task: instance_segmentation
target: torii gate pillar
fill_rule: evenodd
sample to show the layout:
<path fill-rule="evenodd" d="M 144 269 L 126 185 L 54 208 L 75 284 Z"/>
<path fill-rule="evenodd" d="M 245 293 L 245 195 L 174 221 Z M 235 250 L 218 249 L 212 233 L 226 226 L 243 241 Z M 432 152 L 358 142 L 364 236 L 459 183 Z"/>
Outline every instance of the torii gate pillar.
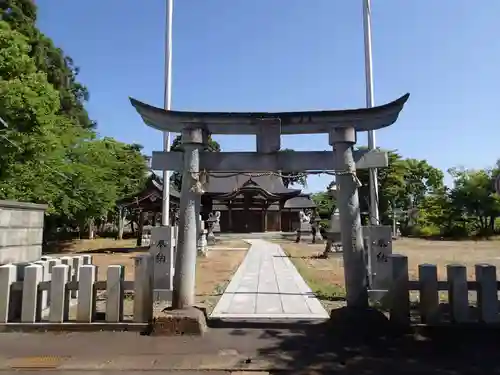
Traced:
<path fill-rule="evenodd" d="M 208 133 L 204 130 L 198 127 L 187 127 L 182 130 L 183 166 L 183 172 L 179 216 L 179 228 L 175 266 L 172 301 L 173 308 L 177 309 L 181 309 L 195 305 L 195 279 L 197 250 L 198 228 L 197 221 L 199 217 L 201 194 L 203 193 L 199 179 L 200 152 L 205 148 L 208 142 Z"/>
<path fill-rule="evenodd" d="M 348 307 L 358 307 L 363 308 L 368 306 L 368 297 L 366 281 L 366 267 L 364 261 L 364 250 L 362 234 L 358 193 L 358 181 L 356 177 L 356 168 L 354 160 L 352 147 L 356 142 L 356 130 L 352 127 L 332 128 L 329 134 L 329 142 L 333 149 L 335 157 L 336 181 L 339 188 L 337 202 L 339 211 L 346 287 L 346 298 Z"/>

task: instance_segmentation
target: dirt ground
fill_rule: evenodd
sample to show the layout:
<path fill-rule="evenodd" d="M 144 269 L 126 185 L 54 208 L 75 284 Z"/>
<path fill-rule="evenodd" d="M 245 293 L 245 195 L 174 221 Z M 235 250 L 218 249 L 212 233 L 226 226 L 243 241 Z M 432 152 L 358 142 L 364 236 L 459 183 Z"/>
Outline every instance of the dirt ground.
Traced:
<path fill-rule="evenodd" d="M 480 263 L 487 263 L 497 266 L 497 272 L 500 278 L 500 240 L 482 241 L 434 241 L 419 239 L 404 238 L 393 241 L 393 253 L 408 255 L 410 279 L 418 279 L 418 265 L 428 263 L 437 265 L 440 280 L 446 280 L 446 264 L 462 264 L 467 266 L 469 280 L 475 280 L 474 265 Z M 321 254 L 324 249 L 324 244 L 309 244 L 305 243 L 297 244 L 290 242 L 279 241 L 292 257 L 299 257 L 297 263 L 303 263 L 307 269 L 314 269 L 320 279 L 337 284 L 343 284 L 344 276 L 342 257 L 341 253 L 328 259 L 317 259 L 317 255 Z"/>
<path fill-rule="evenodd" d="M 73 253 L 93 251 L 100 250 L 104 251 L 114 249 L 126 249 L 135 248 L 137 240 L 133 239 L 116 240 L 112 238 L 97 238 L 93 240 L 84 239 L 80 240 L 63 241 L 52 243 L 44 248 L 44 253 L 50 254 L 53 253 Z"/>
<path fill-rule="evenodd" d="M 228 268 L 234 268 L 234 264 L 239 265 L 250 245 L 242 241 L 231 240 L 220 242 L 215 246 L 209 247 L 209 256 L 206 258 L 199 257 L 197 267 L 197 277 L 203 277 L 202 283 L 208 282 L 210 278 L 220 278 L 220 274 L 226 272 Z M 106 280 L 106 271 L 108 266 L 113 265 L 121 265 L 125 266 L 125 280 L 134 281 L 134 257 L 149 250 L 146 248 L 135 248 L 138 250 L 128 250 L 134 246 L 129 247 L 121 246 L 114 249 L 107 246 L 93 248 L 83 252 L 92 254 L 93 264 L 98 266 L 98 280 Z M 104 254 L 99 251 L 102 249 L 106 249 Z M 205 284 L 200 284 L 200 287 L 206 288 Z"/>
<path fill-rule="evenodd" d="M 418 239 L 410 239 L 404 238 L 393 241 L 393 253 L 402 254 L 408 256 L 410 279 L 418 279 L 418 265 L 426 263 L 435 264 L 438 266 L 438 276 L 440 280 L 446 280 L 446 265 L 451 264 L 462 264 L 466 266 L 469 280 L 475 280 L 475 274 L 474 265 L 480 263 L 487 263 L 497 266 L 497 274 L 500 278 L 500 240 L 468 241 L 434 241 Z"/>
<path fill-rule="evenodd" d="M 241 263 L 249 247 L 249 243 L 239 240 L 222 240 L 213 246 L 209 246 L 208 257 L 199 257 L 197 262 L 196 283 L 196 297 L 198 303 L 206 305 L 207 309 L 213 308 L 236 270 Z M 111 265 L 123 265 L 125 269 L 125 280 L 134 281 L 134 258 L 139 254 L 146 252 L 148 248 L 134 248 L 137 240 L 124 240 L 120 241 L 109 239 L 96 239 L 94 240 L 87 240 L 73 241 L 71 248 L 73 253 L 85 253 L 92 254 L 93 262 L 98 268 L 98 280 L 106 280 L 107 267 Z"/>
<path fill-rule="evenodd" d="M 425 263 L 436 264 L 438 268 L 438 276 L 440 280 L 446 280 L 446 264 L 466 264 L 468 280 L 475 280 L 475 274 L 474 265 L 480 263 L 487 263 L 497 266 L 497 274 L 500 279 L 500 241 L 496 240 L 486 241 L 435 241 L 403 238 L 393 241 L 393 252 L 408 256 L 410 279 L 418 280 L 418 265 Z M 335 254 L 328 259 L 317 257 L 324 251 L 324 244 L 311 244 L 303 243 L 297 244 L 290 241 L 279 241 L 285 251 L 289 254 L 292 261 L 311 288 L 322 302 L 329 307 L 339 307 L 338 297 L 344 295 L 344 271 L 342 253 Z"/>

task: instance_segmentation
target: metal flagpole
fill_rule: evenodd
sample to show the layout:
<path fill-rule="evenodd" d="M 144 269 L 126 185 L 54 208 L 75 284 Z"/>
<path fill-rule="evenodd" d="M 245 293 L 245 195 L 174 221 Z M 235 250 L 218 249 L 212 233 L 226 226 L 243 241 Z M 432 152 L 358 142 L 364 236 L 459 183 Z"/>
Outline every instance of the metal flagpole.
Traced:
<path fill-rule="evenodd" d="M 165 73 L 164 96 L 164 106 L 165 110 L 170 110 L 171 106 L 171 92 L 172 70 L 172 30 L 173 8 L 173 0 L 167 0 L 166 13 L 165 51 Z M 162 214 L 162 225 L 165 226 L 169 225 L 170 220 L 169 216 L 170 186 L 170 171 L 164 170 L 163 175 Z M 164 151 L 166 152 L 170 151 L 170 132 L 164 132 L 163 135 Z"/>
<path fill-rule="evenodd" d="M 366 91 L 366 105 L 368 108 L 373 107 L 374 103 L 373 87 L 372 64 L 371 28 L 371 0 L 363 0 L 363 15 L 364 37 L 365 69 Z M 370 223 L 373 225 L 379 225 L 378 194 L 378 186 L 377 169 L 373 168 L 369 170 L 370 205 Z M 376 148 L 376 142 L 375 131 L 368 131 L 368 147 L 370 151 Z"/>

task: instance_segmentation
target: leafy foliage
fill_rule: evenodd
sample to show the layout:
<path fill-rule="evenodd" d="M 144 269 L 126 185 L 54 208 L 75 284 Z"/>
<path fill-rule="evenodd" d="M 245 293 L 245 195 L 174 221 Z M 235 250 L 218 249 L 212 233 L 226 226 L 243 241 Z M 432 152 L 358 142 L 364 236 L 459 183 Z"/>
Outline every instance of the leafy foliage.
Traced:
<path fill-rule="evenodd" d="M 0 0 L 0 116 L 8 126 L 0 125 L 0 199 L 48 203 L 49 207 L 45 229 L 50 232 L 56 227 L 65 226 L 82 228 L 102 218 L 111 218 L 117 200 L 132 195 L 142 188 L 147 174 L 147 164 L 140 145 L 128 145 L 109 138 L 99 138 L 95 131 L 96 124 L 89 117 L 84 105 L 89 99 L 88 89 L 77 80 L 79 69 L 71 59 L 36 27 L 37 8 L 33 0 Z M 498 230 L 500 211 L 500 196 L 494 192 L 493 181 L 500 173 L 500 160 L 494 168 L 475 170 L 455 168 L 448 171 L 453 179 L 452 187 L 444 187 L 442 171 L 432 166 L 425 160 L 404 158 L 395 151 L 389 151 L 389 167 L 378 170 L 380 216 L 382 224 L 390 224 L 396 212 L 404 212 L 398 217 L 401 233 L 425 236 L 488 236 Z M 326 191 L 312 195 L 321 217 L 328 217 L 336 205 L 333 197 Z M 360 169 L 357 173 L 363 186 L 359 190 L 361 212 L 368 212 L 369 196 L 368 171 Z M 306 185 L 306 174 L 300 171 L 283 171 L 285 187 L 293 184 Z M 214 152 L 220 152 L 220 145 L 211 138 L 208 149 Z M 173 173 L 172 181 L 180 189 L 181 175 Z M 172 144 L 172 151 L 180 150 L 180 136 Z M 418 212 L 417 220 L 411 220 L 405 213 Z M 280 152 L 294 152 L 288 148 Z M 364 214 L 365 223 L 369 218 Z"/>
<path fill-rule="evenodd" d="M 336 206 L 336 203 L 332 196 L 327 192 L 320 192 L 312 195 L 311 198 L 316 205 L 316 209 L 318 214 L 321 218 L 329 219 L 334 210 Z"/>
<path fill-rule="evenodd" d="M 395 151 L 388 151 L 389 167 L 378 169 L 379 207 L 381 223 L 387 225 L 392 224 L 393 215 L 397 216 L 401 232 L 406 235 L 463 237 L 474 235 L 490 235 L 496 231 L 495 223 L 500 214 L 500 197 L 494 191 L 494 179 L 500 172 L 500 160 L 495 168 L 478 170 L 452 169 L 448 171 L 454 179 L 453 188 L 444 187 L 444 175 L 442 171 L 430 165 L 427 161 L 409 158 L 405 159 Z M 358 170 L 357 175 L 363 186 L 359 189 L 360 205 L 366 223 L 369 218 L 369 183 L 368 170 Z M 320 213 L 328 211 L 336 202 L 326 191 L 313 196 Z M 413 223 L 410 219 L 409 211 L 418 211 L 417 220 Z M 332 181 L 326 188 L 331 188 L 336 181 Z"/>
<path fill-rule="evenodd" d="M 179 191 L 181 190 L 182 180 L 182 174 L 178 172 L 173 172 L 170 178 L 172 185 Z M 218 142 L 212 139 L 211 135 L 208 140 L 207 150 L 213 152 L 220 152 L 221 148 Z M 178 152 L 182 151 L 181 146 L 182 148 L 181 141 L 181 135 L 177 135 L 174 139 L 171 146 L 171 151 Z"/>
<path fill-rule="evenodd" d="M 283 171 L 281 172 L 283 177 L 284 178 L 282 178 L 284 186 L 288 188 L 290 186 L 296 184 L 305 187 L 307 186 L 307 174 L 303 172 L 299 171 Z M 281 150 L 279 151 L 281 152 L 295 152 L 295 150 L 286 148 Z"/>
<path fill-rule="evenodd" d="M 28 53 L 38 70 L 46 73 L 48 82 L 57 90 L 60 98 L 60 113 L 75 121 L 75 123 L 87 129 L 94 128 L 96 124 L 90 120 L 83 104 L 90 98 L 87 89 L 76 80 L 79 70 L 75 65 L 71 57 L 65 55 L 61 49 L 55 47 L 52 40 L 39 31 L 36 26 L 37 8 L 33 0 L 0 0 L 0 16 L 2 20 L 9 24 L 11 28 L 24 36 L 30 48 Z"/>
<path fill-rule="evenodd" d="M 94 125 L 84 108 L 84 104 L 88 97 L 86 89 L 76 81 L 78 70 L 70 59 L 36 28 L 36 7 L 32 1 L 24 0 L 0 0 L 0 116 L 8 127 L 0 126 L 0 199 L 47 203 L 49 207 L 46 227 L 49 231 L 54 226 L 70 226 L 83 228 L 84 224 L 106 215 L 114 209 L 117 200 L 140 189 L 146 177 L 147 164 L 139 145 L 128 145 L 109 138 L 99 139 L 93 129 Z"/>

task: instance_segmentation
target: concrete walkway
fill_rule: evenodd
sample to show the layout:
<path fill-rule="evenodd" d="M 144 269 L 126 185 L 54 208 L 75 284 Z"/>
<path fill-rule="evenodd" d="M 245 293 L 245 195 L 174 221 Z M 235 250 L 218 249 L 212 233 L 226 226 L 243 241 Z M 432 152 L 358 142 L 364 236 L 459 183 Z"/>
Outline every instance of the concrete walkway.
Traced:
<path fill-rule="evenodd" d="M 211 318 L 252 319 L 325 319 L 330 317 L 284 252 L 280 246 L 260 239 L 246 240 L 251 246 L 244 260 L 238 269 L 212 313 Z"/>

